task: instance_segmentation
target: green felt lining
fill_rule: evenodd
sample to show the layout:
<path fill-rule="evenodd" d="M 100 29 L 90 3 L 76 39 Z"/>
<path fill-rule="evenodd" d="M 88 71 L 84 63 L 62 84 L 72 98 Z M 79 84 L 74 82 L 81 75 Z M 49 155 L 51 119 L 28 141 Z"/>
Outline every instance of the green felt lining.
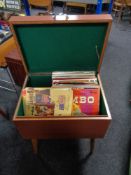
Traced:
<path fill-rule="evenodd" d="M 37 76 L 39 75 L 35 76 L 34 74 L 34 76 L 30 76 L 27 83 L 27 87 L 51 87 L 52 85 L 52 76 L 50 75 L 46 76 L 48 75 L 45 76 L 44 74 L 43 76 L 41 75 Z"/>
<path fill-rule="evenodd" d="M 28 69 L 29 73 L 43 72 L 62 71 L 73 71 L 78 70 L 76 71 L 87 70 L 93 70 L 97 71 L 98 66 L 99 62 L 98 55 L 100 55 L 103 47 L 105 36 L 107 31 L 108 23 L 101 23 L 93 24 L 87 23 L 89 24 L 49 24 L 51 25 L 43 24 L 20 24 L 14 25 L 14 29 L 16 33 L 18 40 L 20 46 Z M 96 50 L 97 47 L 97 52 Z"/>

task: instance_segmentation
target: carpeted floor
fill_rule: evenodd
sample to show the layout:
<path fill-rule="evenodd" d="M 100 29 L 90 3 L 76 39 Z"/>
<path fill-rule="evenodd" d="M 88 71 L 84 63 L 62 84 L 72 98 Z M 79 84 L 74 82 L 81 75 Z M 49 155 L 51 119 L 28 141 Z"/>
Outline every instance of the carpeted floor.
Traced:
<path fill-rule="evenodd" d="M 131 104 L 128 102 L 131 97 L 131 25 L 125 21 L 119 24 L 114 22 L 105 55 L 101 71 L 101 75 L 103 84 L 112 116 L 112 122 L 108 131 L 104 139 L 98 139 L 96 142 L 94 154 L 88 158 L 89 148 L 89 139 L 71 140 L 43 140 L 39 141 L 39 146 L 38 155 L 34 155 L 32 151 L 31 142 L 22 139 L 12 122 L 4 118 L 0 117 L 0 175 L 48 175 L 118 175 L 128 175 L 128 169 L 131 146 Z M 14 111 L 17 100 L 17 96 L 13 93 L 0 89 L 0 104 L 9 114 L 10 120 Z M 2 68 L 0 72 L 1 77 L 8 79 L 6 72 Z"/>

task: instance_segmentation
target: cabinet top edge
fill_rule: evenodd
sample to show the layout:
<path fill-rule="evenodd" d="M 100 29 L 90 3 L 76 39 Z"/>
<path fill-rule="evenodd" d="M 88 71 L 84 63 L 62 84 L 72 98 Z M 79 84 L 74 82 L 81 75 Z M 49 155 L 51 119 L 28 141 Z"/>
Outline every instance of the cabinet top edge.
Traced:
<path fill-rule="evenodd" d="M 50 15 L 40 16 L 26 16 L 22 17 L 20 16 L 16 16 L 10 17 L 12 18 L 8 21 L 12 24 L 40 24 L 49 23 L 47 24 L 56 23 L 71 23 L 69 22 L 74 23 L 72 22 L 81 23 L 103 23 L 101 22 L 105 23 L 112 22 L 112 16 L 108 14 L 103 14 L 101 15 L 69 15 L 67 16 L 63 15 L 59 16 L 61 15 L 56 15 L 55 17 Z"/>

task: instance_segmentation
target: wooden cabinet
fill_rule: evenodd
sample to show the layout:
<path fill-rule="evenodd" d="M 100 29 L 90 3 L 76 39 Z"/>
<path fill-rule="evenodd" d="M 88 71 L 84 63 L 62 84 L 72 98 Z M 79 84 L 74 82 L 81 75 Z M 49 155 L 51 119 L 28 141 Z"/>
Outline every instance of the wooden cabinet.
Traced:
<path fill-rule="evenodd" d="M 14 49 L 10 49 L 12 50 L 6 54 L 5 58 L 8 66 L 10 70 L 12 76 L 16 84 L 21 86 L 23 85 L 26 74 L 24 68 L 24 67 L 22 63 L 20 56 L 17 49 L 15 47 Z"/>
<path fill-rule="evenodd" d="M 14 116 L 13 121 L 17 127 L 22 136 L 27 139 L 62 138 L 89 138 L 93 139 L 98 138 L 103 138 L 108 128 L 111 121 L 111 116 L 99 73 L 108 39 L 109 34 L 112 22 L 112 19 L 110 15 L 69 15 L 67 19 L 65 16 L 56 16 L 55 20 L 52 16 L 48 16 L 18 17 L 13 17 L 10 22 L 11 26 L 19 51 L 21 51 L 21 55 L 27 74 L 24 83 L 23 87 L 45 87 L 51 86 L 51 73 L 54 71 L 95 71 L 98 78 L 99 83 L 101 91 L 100 100 L 100 111 L 99 115 L 77 116 L 61 116 L 49 117 L 45 116 L 41 117 L 36 116 L 34 117 L 24 115 L 22 97 L 20 96 Z"/>
<path fill-rule="evenodd" d="M 16 48 L 15 42 L 13 37 L 10 38 L 1 44 L 0 45 L 0 67 L 6 66 L 7 64 L 5 58 L 5 56 L 11 49 Z"/>

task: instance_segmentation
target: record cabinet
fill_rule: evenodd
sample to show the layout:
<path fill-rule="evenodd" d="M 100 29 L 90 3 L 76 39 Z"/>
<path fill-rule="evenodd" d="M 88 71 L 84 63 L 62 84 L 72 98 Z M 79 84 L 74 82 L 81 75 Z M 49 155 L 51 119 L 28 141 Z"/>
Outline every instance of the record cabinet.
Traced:
<path fill-rule="evenodd" d="M 29 87 L 51 87 L 51 73 L 54 71 L 95 71 L 96 73 L 101 90 L 100 101 L 100 114 L 98 115 L 79 116 L 45 117 L 36 117 L 24 116 L 22 100 L 21 94 L 20 96 L 13 119 L 13 121 L 23 137 L 27 139 L 50 139 L 55 138 L 62 139 L 69 138 L 73 139 L 80 138 L 90 138 L 93 146 L 93 140 L 97 138 L 103 138 L 108 128 L 111 121 L 111 116 L 107 102 L 99 73 L 107 44 L 112 22 L 112 17 L 109 15 L 70 15 L 66 16 L 42 16 L 20 17 L 12 17 L 10 21 L 11 28 L 20 54 L 23 62 L 26 73 L 26 77 L 22 88 Z"/>

